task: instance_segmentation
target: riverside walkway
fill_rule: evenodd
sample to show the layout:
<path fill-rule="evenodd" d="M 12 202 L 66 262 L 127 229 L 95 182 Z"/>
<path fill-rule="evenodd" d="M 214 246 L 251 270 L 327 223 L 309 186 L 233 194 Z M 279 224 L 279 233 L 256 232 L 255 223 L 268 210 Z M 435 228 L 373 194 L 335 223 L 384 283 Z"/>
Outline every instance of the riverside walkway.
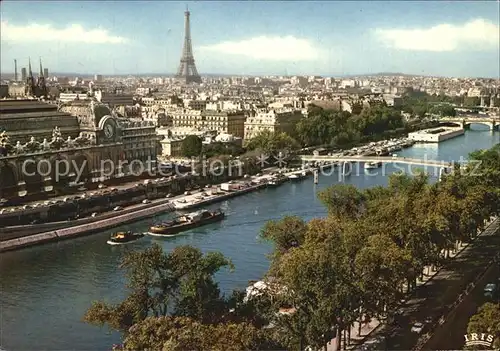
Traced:
<path fill-rule="evenodd" d="M 377 156 L 326 156 L 304 155 L 299 155 L 299 158 L 304 162 L 320 162 L 324 161 L 329 162 L 361 162 L 366 163 L 371 162 L 394 163 L 435 167 L 449 168 L 453 168 L 453 163 L 448 162 L 444 161 L 440 161 L 424 159 L 416 159 L 401 157 Z M 460 163 L 465 163 L 468 161 L 464 160 Z"/>
<path fill-rule="evenodd" d="M 380 349 L 399 350 L 408 350 L 455 349 L 456 339 L 463 340 L 463 330 L 456 330 L 457 335 L 451 338 L 446 334 L 446 340 L 440 338 L 440 348 L 420 347 L 428 342 L 430 337 L 434 339 L 444 334 L 438 318 L 443 317 L 445 324 L 449 318 L 448 313 L 452 311 L 459 295 L 487 270 L 500 245 L 500 219 L 494 217 L 471 243 L 462 243 L 457 252 L 450 252 L 450 259 L 443 267 L 436 270 L 430 269 L 424 276 L 422 280 L 417 279 L 417 288 L 410 293 L 400 307 L 397 315 L 393 324 L 382 324 L 374 318 L 367 324 L 361 324 L 361 335 L 358 335 L 359 327 L 358 321 L 354 323 L 351 329 L 351 341 L 346 349 L 355 351 Z M 422 335 L 411 332 L 411 328 L 414 322 L 423 322 L 428 318 L 432 319 L 431 325 L 426 326 L 427 331 L 432 333 Z M 327 346 L 327 351 L 337 351 L 335 337 Z M 469 321 L 470 313 L 465 318 L 465 323 Z M 432 329 L 437 329 L 435 335 Z M 462 325 L 464 322 L 464 318 L 461 318 Z M 435 340 L 431 340 L 436 344 Z"/>
<path fill-rule="evenodd" d="M 500 245 L 500 219 L 496 219 L 474 240 L 461 252 L 453 259 L 446 263 L 444 267 L 426 284 L 415 289 L 401 309 L 396 323 L 383 327 L 379 332 L 386 337 L 387 348 L 391 350 L 410 350 L 422 342 L 420 335 L 410 332 L 413 322 L 423 322 L 429 317 L 432 321 L 428 327 L 432 330 L 440 324 L 439 319 L 445 322 L 455 304 L 459 295 L 463 293 L 476 279 L 482 275 L 492 262 L 493 257 L 498 254 L 498 249 Z M 420 350 L 422 346 L 415 348 Z M 458 333 L 463 332 L 459 329 Z"/>

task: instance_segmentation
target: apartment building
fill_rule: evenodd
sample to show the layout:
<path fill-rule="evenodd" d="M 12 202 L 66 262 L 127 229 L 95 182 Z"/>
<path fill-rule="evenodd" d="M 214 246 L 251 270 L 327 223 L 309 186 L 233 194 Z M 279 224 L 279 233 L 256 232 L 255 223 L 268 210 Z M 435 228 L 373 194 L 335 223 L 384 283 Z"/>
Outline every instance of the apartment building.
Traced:
<path fill-rule="evenodd" d="M 119 106 L 131 106 L 134 104 L 133 95 L 131 94 L 113 94 L 104 92 L 100 90 L 98 90 L 93 93 L 98 102 L 108 105 L 112 107 Z"/>
<path fill-rule="evenodd" d="M 60 93 L 59 96 L 58 100 L 63 103 L 72 102 L 70 101 L 79 100 L 90 100 L 90 96 L 86 93 Z"/>
<path fill-rule="evenodd" d="M 244 125 L 246 118 L 244 111 L 213 111 L 209 110 L 203 111 L 197 110 L 184 109 L 172 112 L 173 127 L 186 127 L 195 128 L 203 130 L 215 131 L 218 133 L 223 133 L 230 134 L 236 137 L 243 137 L 245 128 Z"/>
<path fill-rule="evenodd" d="M 245 123 L 244 130 L 244 139 L 247 140 L 254 137 L 265 130 L 272 132 L 284 132 L 288 134 L 293 135 L 295 131 L 296 125 L 303 117 L 301 111 L 292 109 L 274 110 L 258 110 L 255 115 L 248 117 Z"/>
<path fill-rule="evenodd" d="M 165 138 L 160 141 L 161 147 L 161 155 L 165 157 L 181 157 L 182 155 L 182 143 L 185 137 L 172 137 L 168 138 L 169 137 Z"/>
<path fill-rule="evenodd" d="M 215 101 L 207 102 L 206 106 L 206 110 L 215 111 L 227 111 L 242 110 L 243 108 L 242 103 L 240 102 L 228 101 L 221 100 L 219 101 Z"/>

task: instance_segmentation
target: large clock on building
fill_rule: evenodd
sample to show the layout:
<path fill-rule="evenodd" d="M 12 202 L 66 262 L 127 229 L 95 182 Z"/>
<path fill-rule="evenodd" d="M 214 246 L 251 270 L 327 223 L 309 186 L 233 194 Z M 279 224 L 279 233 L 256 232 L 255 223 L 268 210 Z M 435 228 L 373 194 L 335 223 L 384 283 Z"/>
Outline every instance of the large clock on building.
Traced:
<path fill-rule="evenodd" d="M 117 133 L 117 125 L 115 119 L 110 116 L 104 116 L 99 122 L 99 127 L 102 131 L 102 135 L 106 141 L 113 141 L 116 139 Z"/>
<path fill-rule="evenodd" d="M 106 123 L 104 126 L 104 134 L 107 139 L 111 139 L 114 137 L 115 133 L 115 129 L 113 124 L 111 123 Z"/>
<path fill-rule="evenodd" d="M 116 133 L 116 126 L 113 120 L 112 119 L 108 119 L 104 124 L 103 129 L 104 133 L 104 137 L 109 140 L 111 140 L 115 137 Z"/>

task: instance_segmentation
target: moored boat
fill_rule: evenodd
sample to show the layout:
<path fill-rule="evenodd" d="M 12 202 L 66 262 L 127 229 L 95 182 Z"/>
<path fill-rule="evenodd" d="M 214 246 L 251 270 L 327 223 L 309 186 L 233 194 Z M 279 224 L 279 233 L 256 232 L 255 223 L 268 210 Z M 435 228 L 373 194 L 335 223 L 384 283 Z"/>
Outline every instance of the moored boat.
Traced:
<path fill-rule="evenodd" d="M 268 187 L 277 187 L 282 184 L 286 182 L 287 180 L 287 178 L 283 176 L 279 175 L 281 176 L 276 176 L 270 179 L 268 183 L 267 184 Z"/>
<path fill-rule="evenodd" d="M 138 233 L 134 233 L 130 231 L 126 231 L 128 232 L 118 232 L 113 234 L 107 242 L 107 244 L 112 245 L 121 245 L 129 243 L 134 242 L 144 237 L 144 234 Z"/>
<path fill-rule="evenodd" d="M 288 176 L 288 180 L 289 179 L 293 181 L 301 180 L 307 177 L 307 173 L 304 171 L 300 172 L 302 173 L 295 173 Z"/>
<path fill-rule="evenodd" d="M 155 236 L 173 236 L 181 232 L 208 224 L 217 222 L 222 220 L 226 216 L 221 210 L 214 211 L 202 210 L 199 211 L 179 216 L 171 221 L 158 224 L 150 227 L 148 234 Z"/>
<path fill-rule="evenodd" d="M 364 164 L 364 168 L 367 169 L 374 169 L 378 168 L 382 166 L 382 162 L 368 162 Z"/>

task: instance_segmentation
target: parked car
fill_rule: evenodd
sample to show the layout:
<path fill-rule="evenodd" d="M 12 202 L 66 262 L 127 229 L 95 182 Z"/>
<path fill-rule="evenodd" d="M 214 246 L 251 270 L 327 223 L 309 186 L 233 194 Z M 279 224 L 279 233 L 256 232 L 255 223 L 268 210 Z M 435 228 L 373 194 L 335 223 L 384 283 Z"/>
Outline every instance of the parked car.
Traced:
<path fill-rule="evenodd" d="M 148 199 L 145 199 L 141 202 L 144 204 L 148 204 L 152 202 Z"/>
<path fill-rule="evenodd" d="M 484 289 L 484 296 L 486 297 L 493 298 L 496 292 L 497 288 L 496 284 L 492 283 L 490 283 L 486 285 Z"/>
<path fill-rule="evenodd" d="M 424 324 L 419 322 L 415 322 L 417 323 L 414 323 L 411 329 L 411 332 L 419 334 L 422 333 L 422 332 L 424 328 Z"/>
<path fill-rule="evenodd" d="M 118 211 L 123 209 L 124 208 L 120 206 L 116 206 L 113 210 L 114 211 Z"/>

